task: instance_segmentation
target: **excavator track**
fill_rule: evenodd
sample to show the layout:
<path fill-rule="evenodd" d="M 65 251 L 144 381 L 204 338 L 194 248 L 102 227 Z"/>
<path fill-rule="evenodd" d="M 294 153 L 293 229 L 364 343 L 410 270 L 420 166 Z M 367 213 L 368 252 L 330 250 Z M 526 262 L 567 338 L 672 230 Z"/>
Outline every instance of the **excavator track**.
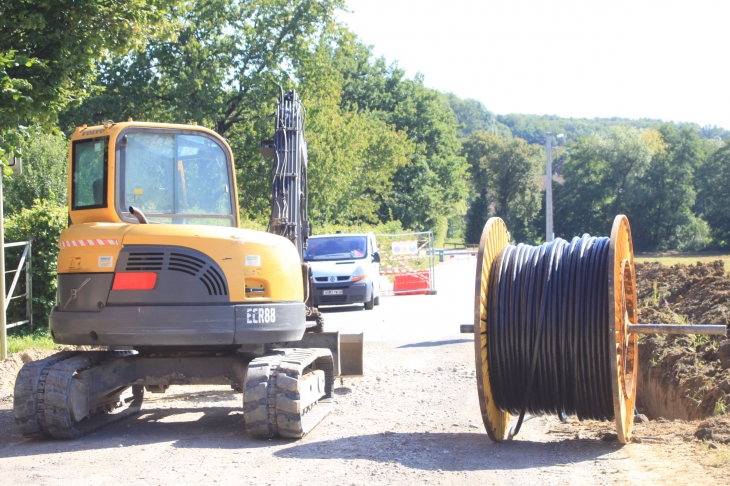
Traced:
<path fill-rule="evenodd" d="M 43 375 L 47 375 L 48 369 L 59 362 L 72 357 L 79 353 L 69 352 L 62 352 L 43 359 L 26 363 L 18 373 L 15 384 L 13 410 L 16 424 L 23 436 L 29 438 L 40 438 L 47 437 L 48 433 L 44 426 L 46 419 L 41 420 L 39 410 L 44 410 L 44 387 L 45 379 Z"/>
<path fill-rule="evenodd" d="M 334 364 L 331 353 L 328 349 L 291 349 L 273 350 L 249 363 L 246 375 L 244 389 L 244 419 L 247 431 L 252 438 L 266 439 L 278 436 L 286 438 L 302 438 L 327 416 L 332 409 L 332 391 L 334 383 Z"/>
<path fill-rule="evenodd" d="M 21 370 L 16 381 L 16 391 L 14 405 L 15 420 L 24 437 L 35 438 L 51 437 L 61 439 L 77 438 L 117 422 L 137 413 L 141 407 L 143 396 L 143 387 L 134 386 L 130 397 L 128 386 L 110 390 L 106 395 L 90 400 L 88 396 L 88 384 L 74 377 L 77 373 L 98 365 L 108 359 L 124 357 L 122 352 L 84 352 L 82 353 L 60 353 L 44 360 L 28 363 Z"/>

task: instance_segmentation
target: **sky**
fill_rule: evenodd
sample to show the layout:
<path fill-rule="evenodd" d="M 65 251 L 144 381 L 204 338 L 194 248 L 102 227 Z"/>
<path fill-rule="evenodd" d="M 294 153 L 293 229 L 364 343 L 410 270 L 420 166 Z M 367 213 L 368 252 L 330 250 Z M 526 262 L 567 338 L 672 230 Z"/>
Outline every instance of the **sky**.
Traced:
<path fill-rule="evenodd" d="M 605 117 L 647 118 L 730 127 L 730 1 L 700 0 L 685 1 L 673 0 L 579 0 L 347 0 L 349 12 L 339 16 L 363 42 L 372 46 L 374 54 L 405 68 L 408 78 L 422 72 L 428 87 L 481 101 L 488 109 L 498 114 L 516 113 L 590 118 Z"/>

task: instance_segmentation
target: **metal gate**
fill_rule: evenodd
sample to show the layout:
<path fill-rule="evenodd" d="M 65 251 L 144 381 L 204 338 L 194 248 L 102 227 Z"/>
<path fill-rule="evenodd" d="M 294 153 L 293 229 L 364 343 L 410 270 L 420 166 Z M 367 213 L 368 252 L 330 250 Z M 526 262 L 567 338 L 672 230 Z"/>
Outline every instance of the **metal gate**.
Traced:
<path fill-rule="evenodd" d="M 381 287 L 381 293 L 392 295 L 436 294 L 436 289 L 434 269 L 434 245 L 433 231 L 394 234 L 377 234 L 376 236 L 381 258 L 380 269 Z"/>
<path fill-rule="evenodd" d="M 20 320 L 6 324 L 7 329 L 27 324 L 31 333 L 33 329 L 32 304 L 32 289 L 31 260 L 32 246 L 31 241 L 21 241 L 23 242 L 5 243 L 5 250 L 12 249 L 23 249 L 20 255 L 11 255 L 5 258 L 13 263 L 18 262 L 17 268 L 10 270 L 6 270 L 6 275 L 13 274 L 13 279 L 4 302 L 4 311 L 10 319 L 14 318 Z M 21 275 L 24 275 L 24 293 L 18 295 L 14 295 L 21 279 Z M 11 301 L 25 298 L 24 306 L 16 304 L 11 308 Z M 21 319 L 24 313 L 25 319 Z"/>

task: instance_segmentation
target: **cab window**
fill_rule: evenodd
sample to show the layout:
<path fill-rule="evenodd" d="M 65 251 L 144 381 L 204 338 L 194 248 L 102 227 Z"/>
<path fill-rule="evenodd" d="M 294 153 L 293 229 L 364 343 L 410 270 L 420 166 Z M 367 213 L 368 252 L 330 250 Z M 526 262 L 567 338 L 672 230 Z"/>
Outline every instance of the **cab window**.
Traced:
<path fill-rule="evenodd" d="M 90 209 L 106 207 L 107 191 L 108 136 L 98 138 L 74 141 L 72 151 L 73 164 L 72 171 L 72 209 Z"/>
<path fill-rule="evenodd" d="M 235 224 L 230 176 L 229 161 L 220 145 L 207 137 L 195 134 L 164 133 L 159 131 L 149 132 L 139 131 L 125 134 L 120 143 L 121 168 L 120 207 L 125 212 L 130 205 L 141 209 L 151 222 L 174 224 L 198 224 L 231 226 Z"/>

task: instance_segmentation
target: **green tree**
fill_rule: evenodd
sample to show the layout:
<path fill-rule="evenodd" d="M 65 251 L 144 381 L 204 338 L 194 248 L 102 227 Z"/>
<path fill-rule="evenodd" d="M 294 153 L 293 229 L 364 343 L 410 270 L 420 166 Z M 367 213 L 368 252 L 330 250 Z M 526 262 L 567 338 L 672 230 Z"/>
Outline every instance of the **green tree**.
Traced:
<path fill-rule="evenodd" d="M 3 203 L 6 216 L 14 214 L 25 208 L 31 208 L 36 200 L 43 200 L 52 201 L 61 206 L 65 206 L 67 202 L 67 188 L 68 142 L 63 136 L 46 134 L 37 129 L 23 145 L 23 170 L 20 176 L 6 178 L 3 182 L 4 199 Z"/>
<path fill-rule="evenodd" d="M 464 235 L 464 239 L 467 244 L 479 244 L 485 223 L 491 216 L 489 201 L 486 188 L 482 188 L 470 201 L 466 215 L 466 226 Z"/>
<path fill-rule="evenodd" d="M 693 186 L 695 168 L 702 165 L 705 154 L 699 137 L 689 126 L 680 130 L 674 125 L 666 124 L 661 126 L 652 145 L 653 155 L 649 164 L 643 174 L 637 179 L 632 191 L 627 195 L 626 212 L 632 223 L 632 234 L 635 247 L 643 251 L 675 249 L 690 243 L 683 241 L 687 233 L 686 228 L 700 224 L 693 214 L 691 209 L 695 202 L 695 192 Z M 650 139 L 652 132 L 646 132 L 644 139 Z"/>
<path fill-rule="evenodd" d="M 627 212 L 629 196 L 639 189 L 636 181 L 644 177 L 655 150 L 641 130 L 630 127 L 615 127 L 607 139 L 596 134 L 580 139 L 569 150 L 561 172 L 565 182 L 561 185 L 554 186 L 554 223 L 556 236 L 568 238 L 585 233 L 601 236 L 609 234 L 614 215 Z"/>
<path fill-rule="evenodd" d="M 461 145 L 457 137 L 457 124 L 447 99 L 440 93 L 424 86 L 422 77 L 417 76 L 415 80 L 403 80 L 396 91 L 396 104 L 391 112 L 382 113 L 383 118 L 398 129 L 406 132 L 415 145 L 415 152 L 410 162 L 398 170 L 394 177 L 394 196 L 390 201 L 386 201 L 380 211 L 381 219 L 385 220 L 391 215 L 406 227 L 418 230 L 435 229 L 441 216 L 447 218 L 457 214 L 465 214 L 466 180 L 467 163 L 460 153 Z"/>
<path fill-rule="evenodd" d="M 453 110 L 460 125 L 459 134 L 460 138 L 465 138 L 475 131 L 483 131 L 493 133 L 498 133 L 497 123 L 494 114 L 488 110 L 482 103 L 477 100 L 471 99 L 461 99 L 452 93 L 447 93 L 446 96 L 452 109 Z"/>
<path fill-rule="evenodd" d="M 196 121 L 212 128 L 221 135 L 226 135 L 233 126 L 263 119 L 273 111 L 273 102 L 278 96 L 278 85 L 291 86 L 294 80 L 294 66 L 313 52 L 323 30 L 334 21 L 335 12 L 344 5 L 341 0 L 259 0 L 243 2 L 238 0 L 185 0 L 174 13 L 174 22 L 180 27 L 176 37 L 163 42 L 152 39 L 142 49 L 112 57 L 101 65 L 99 81 L 105 92 L 86 104 L 85 109 L 73 112 L 66 119 L 66 126 L 81 122 L 154 117 L 155 121 L 186 123 Z"/>
<path fill-rule="evenodd" d="M 93 87 L 96 62 L 108 53 L 125 52 L 143 39 L 160 35 L 165 31 L 164 14 L 172 2 L 164 0 L 135 0 L 102 2 L 97 0 L 36 0 L 34 1 L 5 1 L 0 4 L 0 162 L 5 163 L 8 156 L 13 154 L 20 141 L 19 126 L 24 123 L 40 123 L 49 129 L 56 120 L 58 111 L 70 104 L 89 95 Z"/>
<path fill-rule="evenodd" d="M 622 126 L 650 130 L 657 130 L 665 123 L 660 120 L 654 119 L 633 119 L 613 117 L 609 118 L 566 118 L 550 115 L 509 114 L 496 116 L 497 123 L 506 126 L 515 137 L 522 138 L 532 144 L 544 144 L 546 133 L 564 134 L 563 139 L 558 141 L 562 144 L 574 143 L 580 138 L 584 138 L 595 134 L 605 138 L 610 138 L 613 128 Z M 716 139 L 720 140 L 730 138 L 730 131 L 714 126 L 701 127 L 694 123 L 669 123 L 679 129 L 689 128 L 703 139 Z"/>
<path fill-rule="evenodd" d="M 365 223 L 378 223 L 377 211 L 384 200 L 392 195 L 392 178 L 397 168 L 406 164 L 414 147 L 402 132 L 397 132 L 370 111 L 358 111 L 342 101 L 344 77 L 335 60 L 335 53 L 353 46 L 353 35 L 341 26 L 331 25 L 323 33 L 313 54 L 299 60 L 296 67 L 301 96 L 307 106 L 307 137 L 309 152 L 310 217 L 315 225 Z"/>
<path fill-rule="evenodd" d="M 475 132 L 464 141 L 463 150 L 469 163 L 474 189 L 477 194 L 468 213 L 467 236 L 469 243 L 478 243 L 482 228 L 488 217 L 497 216 L 504 220 L 514 240 L 521 242 L 534 242 L 538 237 L 538 232 L 533 223 L 540 208 L 541 189 L 540 184 L 543 154 L 539 146 L 529 145 L 522 139 L 507 139 L 485 132 Z"/>
<path fill-rule="evenodd" d="M 704 211 L 702 215 L 709 225 L 713 237 L 717 246 L 724 248 L 730 247 L 730 197 L 730 149 L 730 141 L 726 141 L 724 145 L 715 151 L 698 171 L 699 196 L 704 200 Z"/>
<path fill-rule="evenodd" d="M 465 214 L 466 178 L 467 163 L 460 155 L 460 143 L 457 136 L 458 124 L 445 95 L 424 86 L 422 75 L 412 80 L 404 78 L 404 71 L 395 64 L 387 66 L 383 58 L 373 60 L 370 49 L 359 42 L 351 35 L 345 35 L 332 54 L 337 69 L 343 76 L 341 101 L 343 108 L 372 113 L 399 132 L 405 132 L 415 147 L 408 164 L 399 168 L 393 179 L 393 196 L 382 204 L 379 214 L 381 221 L 400 220 L 406 228 L 435 230 L 449 226 L 439 219 Z"/>
<path fill-rule="evenodd" d="M 211 128 L 228 139 L 235 156 L 241 213 L 244 218 L 261 220 L 270 210 L 270 162 L 259 154 L 259 140 L 271 137 L 273 123 L 270 118 L 281 84 L 285 89 L 295 84 L 298 66 L 315 54 L 320 38 L 333 24 L 335 12 L 343 6 L 342 0 L 258 0 L 247 2 L 236 0 L 184 0 L 170 20 L 180 27 L 176 37 L 162 42 L 152 39 L 141 49 L 111 58 L 100 66 L 99 82 L 104 91 L 63 117 L 63 124 L 67 129 L 80 123 L 100 123 L 107 119 L 121 120 L 129 118 L 163 122 L 187 123 L 194 121 Z"/>
<path fill-rule="evenodd" d="M 59 250 L 58 245 L 61 231 L 66 228 L 68 215 L 65 207 L 61 207 L 54 201 L 35 201 L 32 207 L 24 208 L 6 221 L 5 232 L 5 239 L 9 242 L 21 241 L 32 239 L 32 273 L 33 307 L 34 318 L 37 324 L 47 323 L 50 312 L 55 304 L 57 283 L 56 274 L 57 255 Z M 15 309 L 16 315 L 20 316 L 24 315 L 22 310 Z M 14 309 L 10 308 L 8 313 L 13 313 Z M 8 267 L 13 268 L 12 263 Z"/>
<path fill-rule="evenodd" d="M 310 216 L 315 223 L 347 223 L 360 222 L 377 223 L 379 219 L 377 213 L 381 205 L 392 197 L 393 176 L 398 169 L 408 163 L 413 146 L 404 133 L 394 131 L 381 120 L 370 113 L 349 112 L 343 111 L 337 105 L 315 104 L 308 112 L 309 122 L 307 128 L 309 155 Z"/>

